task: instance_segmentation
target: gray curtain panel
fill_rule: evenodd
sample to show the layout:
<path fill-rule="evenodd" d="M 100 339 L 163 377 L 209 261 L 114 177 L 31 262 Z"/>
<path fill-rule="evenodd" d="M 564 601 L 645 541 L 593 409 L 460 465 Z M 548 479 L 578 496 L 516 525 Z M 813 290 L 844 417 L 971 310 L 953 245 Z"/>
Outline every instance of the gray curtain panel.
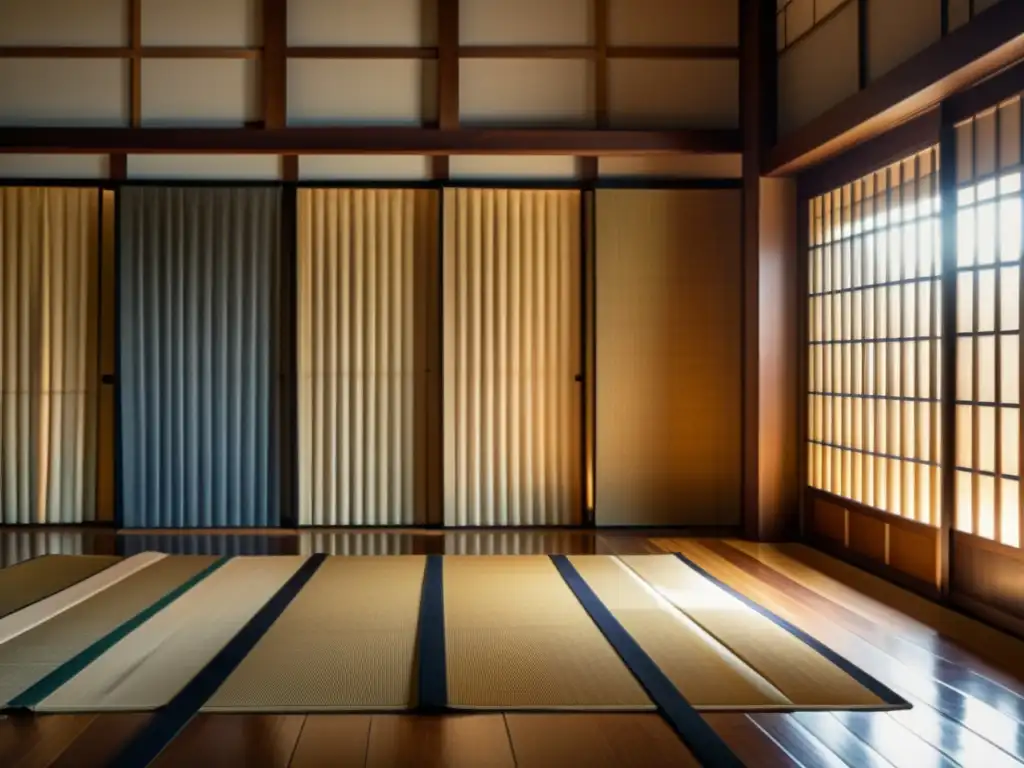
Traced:
<path fill-rule="evenodd" d="M 274 418 L 280 228 L 280 190 L 268 188 L 192 188 L 126 187 L 120 196 L 119 313 L 120 383 L 120 455 L 121 525 L 138 528 L 211 527 L 262 527 L 279 525 Z"/>

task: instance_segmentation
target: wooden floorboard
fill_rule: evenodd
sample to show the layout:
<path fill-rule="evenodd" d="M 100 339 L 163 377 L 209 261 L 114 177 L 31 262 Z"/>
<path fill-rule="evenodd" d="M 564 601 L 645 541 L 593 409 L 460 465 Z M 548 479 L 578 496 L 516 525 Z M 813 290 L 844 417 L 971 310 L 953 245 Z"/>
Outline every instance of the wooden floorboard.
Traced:
<path fill-rule="evenodd" d="M 682 538 L 669 531 L 652 533 L 503 531 L 502 542 L 524 550 L 614 554 L 683 551 L 720 579 L 806 631 L 908 699 L 914 708 L 895 712 L 833 712 L 760 714 L 714 713 L 705 718 L 746 765 L 755 766 L 893 766 L 897 768 L 946 768 L 957 764 L 987 768 L 1024 765 L 1024 643 L 800 544 L 771 546 L 725 540 Z M 153 764 L 161 766 L 249 765 L 300 768 L 341 765 L 372 766 L 625 766 L 694 765 L 691 754 L 657 714 L 568 714 L 482 713 L 453 716 L 387 715 L 202 715 L 193 720 Z M 146 714 L 0 718 L 0 765 L 21 768 L 88 768 L 107 764 L 151 716 Z M 409 551 L 443 554 L 456 539 L 431 533 L 377 531 L 373 536 L 402 535 Z M 120 540 L 110 532 L 87 531 L 72 546 L 85 553 L 113 551 Z M 44 553 L 11 545 L 13 533 L 0 528 L 0 551 L 26 556 Z M 235 533 L 222 533 L 213 546 L 235 546 Z M 290 535 L 288 551 L 298 551 L 304 532 Z M 458 533 L 459 547 L 472 540 L 473 531 Z M 160 546 L 176 546 L 173 535 L 160 537 Z M 358 537 L 362 532 L 332 532 L 331 536 Z M 281 531 L 265 537 L 280 540 Z"/>

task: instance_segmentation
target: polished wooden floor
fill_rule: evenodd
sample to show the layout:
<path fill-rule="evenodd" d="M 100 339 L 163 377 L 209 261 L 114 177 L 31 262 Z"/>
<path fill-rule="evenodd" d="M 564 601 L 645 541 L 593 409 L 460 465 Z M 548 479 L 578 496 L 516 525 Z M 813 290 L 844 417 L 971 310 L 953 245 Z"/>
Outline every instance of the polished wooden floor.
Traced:
<path fill-rule="evenodd" d="M 0 529 L 2 564 L 49 552 L 134 552 L 142 546 L 177 552 L 295 552 L 299 551 L 398 552 L 512 551 L 526 553 L 620 553 L 682 551 L 716 576 L 806 630 L 911 701 L 913 709 L 888 713 L 714 714 L 705 717 L 747 765 L 756 766 L 994 766 L 1024 765 L 1024 643 L 801 545 L 757 546 L 731 540 L 628 533 L 548 532 L 409 532 L 191 535 L 119 536 L 103 531 L 38 532 Z M 316 766 L 668 766 L 695 764 L 689 753 L 657 714 L 495 714 L 433 717 L 412 715 L 206 715 L 195 718 L 155 763 L 160 766 L 234 765 L 309 768 Z M 148 718 L 147 713 L 0 718 L 0 767 L 102 767 Z"/>

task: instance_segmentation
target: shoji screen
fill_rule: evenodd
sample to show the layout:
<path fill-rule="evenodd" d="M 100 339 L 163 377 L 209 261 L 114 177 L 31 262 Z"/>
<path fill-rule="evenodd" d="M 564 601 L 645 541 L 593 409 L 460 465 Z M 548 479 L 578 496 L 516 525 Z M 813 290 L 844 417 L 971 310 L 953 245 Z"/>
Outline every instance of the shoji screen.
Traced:
<path fill-rule="evenodd" d="M 581 393 L 574 377 L 579 373 L 580 325 L 580 192 L 568 191 L 458 189 L 445 191 L 443 279 L 444 497 L 444 522 L 456 526 L 573 524 L 578 521 L 580 510 Z"/>
<path fill-rule="evenodd" d="M 595 313 L 595 517 L 598 525 L 735 525 L 740 523 L 741 455 L 741 197 L 739 189 L 691 190 L 630 190 L 598 190 L 596 194 Z"/>
<path fill-rule="evenodd" d="M 1022 108 L 1019 96 L 960 125 L 957 130 L 958 239 L 957 250 L 956 501 L 955 528 L 1012 546 L 1021 546 L 1022 503 L 1019 486 L 1021 466 L 1020 378 L 1021 374 L 1020 326 L 1022 235 Z"/>
<path fill-rule="evenodd" d="M 941 270 L 938 171 L 938 150 L 932 148 L 810 201 L 809 259 L 808 485 L 922 523 L 938 525 L 940 515 L 940 302 L 939 275 Z"/>
<path fill-rule="evenodd" d="M 426 316 L 424 280 L 437 254 L 437 193 L 429 190 L 375 189 L 302 189 L 298 201 L 299 339 L 299 523 L 306 525 L 407 525 L 425 522 L 425 352 Z"/>
<path fill-rule="evenodd" d="M 273 421 L 277 314 L 276 286 L 279 256 L 279 190 L 260 188 L 198 188 L 125 187 L 120 198 L 119 332 L 120 336 L 120 486 L 124 527 L 268 526 L 278 524 Z"/>
<path fill-rule="evenodd" d="M 98 189 L 0 188 L 0 439 L 0 524 L 75 523 L 95 519 L 97 306 L 99 236 Z"/>

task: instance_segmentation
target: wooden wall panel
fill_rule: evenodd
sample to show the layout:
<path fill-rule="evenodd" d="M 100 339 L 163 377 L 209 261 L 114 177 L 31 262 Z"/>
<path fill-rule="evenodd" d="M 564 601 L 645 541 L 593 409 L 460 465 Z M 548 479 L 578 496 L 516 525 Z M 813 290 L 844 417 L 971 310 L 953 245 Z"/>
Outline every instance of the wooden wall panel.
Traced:
<path fill-rule="evenodd" d="M 591 0 L 489 0 L 460 0 L 460 45 L 584 45 L 591 42 Z"/>
<path fill-rule="evenodd" d="M 679 154 L 675 155 L 637 155 L 607 156 L 598 158 L 598 175 L 603 178 L 628 177 L 669 177 L 699 179 L 722 178 L 740 179 L 742 172 L 742 156 L 738 154 Z"/>
<path fill-rule="evenodd" d="M 609 43 L 613 45 L 737 45 L 739 32 L 739 0 L 608 0 L 609 13 L 608 17 Z"/>
<path fill-rule="evenodd" d="M 258 63 L 250 60 L 229 60 L 195 59 L 189 60 L 147 59 L 142 62 L 141 107 L 141 119 L 143 127 L 170 126 L 241 126 L 260 117 L 260 100 L 258 88 Z"/>
<path fill-rule="evenodd" d="M 822 23 L 805 37 L 780 55 L 778 73 L 779 103 L 779 130 L 783 135 L 805 124 L 839 102 L 857 92 L 859 79 L 857 3 L 853 2 L 829 20 Z"/>
<path fill-rule="evenodd" d="M 127 64 L 119 60 L 92 59 L 88 60 L 12 58 L 0 60 L 0 125 L 55 126 L 122 126 L 128 123 L 127 86 Z"/>
<path fill-rule="evenodd" d="M 257 180 L 277 180 L 280 176 L 280 161 L 276 155 L 172 155 L 146 154 L 142 155 L 129 155 L 127 159 L 127 177 L 132 179 L 186 180 L 190 179 Z"/>
<path fill-rule="evenodd" d="M 89 178 L 104 179 L 108 177 L 108 155 L 60 155 L 12 154 L 0 153 L 0 178 L 17 179 L 39 178 L 78 179 L 85 179 Z"/>
<path fill-rule="evenodd" d="M 952 551 L 952 596 L 955 602 L 963 596 L 995 610 L 995 614 L 987 614 L 986 618 L 1000 623 L 1000 613 L 1019 625 L 1024 621 L 1024 580 L 1020 577 L 1024 566 L 1024 554 L 1020 549 L 1008 547 L 967 533 L 954 532 Z"/>
<path fill-rule="evenodd" d="M 824 550 L 876 572 L 880 575 L 934 597 L 939 594 L 939 547 L 941 532 L 938 528 L 877 511 L 832 495 L 806 489 L 807 524 L 805 535 Z"/>
<path fill-rule="evenodd" d="M 874 80 L 938 40 L 941 35 L 941 0 L 903 0 L 897 3 L 890 0 L 868 0 L 867 16 L 868 20 L 867 33 L 868 74 L 869 80 Z"/>
<path fill-rule="evenodd" d="M 249 46 L 261 44 L 260 0 L 141 0 L 142 46 Z"/>
<path fill-rule="evenodd" d="M 741 193 L 737 190 L 598 190 L 596 221 L 596 521 L 598 525 L 735 525 L 740 523 L 741 403 L 740 247 Z"/>
<path fill-rule="evenodd" d="M 308 180 L 422 181 L 430 179 L 430 158 L 416 155 L 311 155 L 299 157 L 299 179 Z"/>
<path fill-rule="evenodd" d="M 308 0 L 288 0 L 288 44 L 294 46 L 320 46 L 343 45 L 366 46 L 424 46 L 436 44 L 436 0 Z"/>
<path fill-rule="evenodd" d="M 336 60 L 294 59 L 287 62 L 288 125 L 346 124 L 415 125 L 434 119 L 436 110 L 436 62 L 395 59 L 340 59 Z"/>
<path fill-rule="evenodd" d="M 463 59 L 460 66 L 459 86 L 460 124 L 465 125 L 496 124 L 518 126 L 587 126 L 593 124 L 592 65 L 585 60 L 548 59 Z"/>
<path fill-rule="evenodd" d="M 3 0 L 0 11 L 0 45 L 27 46 L 117 46 L 127 43 L 127 3 L 122 0 L 24 0 Z"/>
<path fill-rule="evenodd" d="M 502 179 L 559 180 L 570 180 L 576 177 L 576 158 L 569 156 L 546 155 L 534 156 L 458 155 L 450 158 L 449 174 L 451 179 L 464 180 L 498 180 Z"/>
<path fill-rule="evenodd" d="M 739 62 L 734 60 L 613 59 L 609 63 L 608 119 L 611 127 L 674 126 L 694 128 L 736 128 L 739 123 Z"/>

